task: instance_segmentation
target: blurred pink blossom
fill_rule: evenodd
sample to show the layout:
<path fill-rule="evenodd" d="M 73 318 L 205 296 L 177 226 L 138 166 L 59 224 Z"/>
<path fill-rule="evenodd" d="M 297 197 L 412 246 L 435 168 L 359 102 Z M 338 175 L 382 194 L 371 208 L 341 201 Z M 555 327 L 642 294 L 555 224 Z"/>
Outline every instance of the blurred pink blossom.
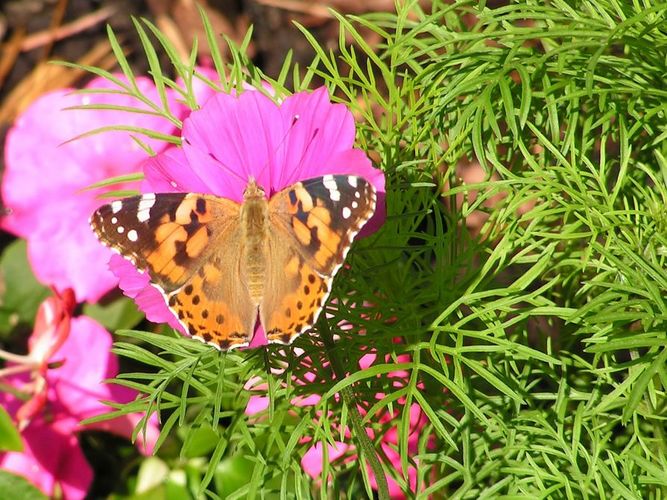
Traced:
<path fill-rule="evenodd" d="M 101 127 L 120 125 L 140 127 L 167 134 L 177 133 L 176 126 L 165 118 L 149 114 L 112 110 L 68 110 L 64 108 L 85 105 L 113 105 L 146 109 L 146 106 L 129 96 L 117 94 L 75 94 L 73 89 L 63 89 L 42 95 L 19 117 L 8 133 L 4 152 L 6 165 L 1 189 L 4 205 L 11 213 L 0 222 L 2 228 L 28 240 L 28 258 L 37 278 L 59 290 L 73 288 L 77 301 L 96 301 L 117 284 L 117 278 L 104 266 L 111 254 L 110 250 L 98 244 L 88 225 L 88 216 L 105 201 L 97 199 L 101 189 L 84 191 L 87 186 L 110 177 L 139 172 L 141 162 L 147 158 L 146 152 L 135 143 L 127 131 L 108 131 L 68 142 L 75 137 Z M 152 80 L 137 77 L 137 85 L 143 94 L 159 103 L 159 97 Z M 119 90 L 115 85 L 101 78 L 95 78 L 85 88 Z M 172 93 L 167 93 L 172 113 L 178 117 L 187 113 L 185 107 L 177 103 Z M 144 139 L 156 152 L 164 149 L 167 143 Z"/>
<path fill-rule="evenodd" d="M 18 393 L 0 392 L 0 403 L 19 424 L 24 447 L 24 451 L 0 453 L 0 467 L 25 477 L 51 497 L 59 487 L 65 499 L 84 498 L 92 479 L 92 471 L 79 446 L 76 433 L 83 430 L 104 430 L 130 439 L 134 428 L 143 416 L 137 413 L 90 425 L 81 425 L 81 420 L 109 412 L 110 408 L 100 402 L 101 400 L 124 403 L 134 400 L 137 395 L 136 390 L 104 384 L 103 380 L 118 375 L 118 362 L 116 356 L 110 352 L 112 337 L 101 325 L 87 317 L 71 317 L 72 291 L 65 291 L 63 295 L 49 298 L 40 307 L 34 331 L 29 340 L 30 353 L 24 357 L 0 352 L 0 356 L 13 360 L 0 373 L 3 382 L 15 388 Z M 144 454 L 151 452 L 159 434 L 156 419 L 152 417 L 147 423 L 145 435 L 140 432 L 137 445 Z M 30 398 L 25 403 L 17 394 Z"/>
<path fill-rule="evenodd" d="M 171 148 L 144 162 L 145 179 L 141 187 L 142 192 L 186 192 L 209 193 L 241 202 L 249 178 L 253 176 L 269 196 L 298 181 L 328 174 L 354 174 L 364 177 L 375 186 L 380 201 L 375 215 L 364 228 L 362 235 L 376 230 L 384 219 L 384 202 L 385 180 L 382 171 L 374 168 L 363 150 L 354 148 L 355 128 L 353 116 L 344 104 L 331 104 L 327 89 L 323 87 L 311 92 L 300 92 L 286 98 L 278 105 L 258 90 L 246 90 L 239 94 L 216 93 L 208 98 L 204 105 L 185 119 L 182 132 L 182 148 Z M 159 291 L 150 285 L 150 275 L 139 273 L 120 256 L 114 255 L 109 266 L 119 278 L 119 285 L 126 295 L 134 299 L 151 321 L 168 323 L 182 332 L 182 328 L 167 306 Z M 250 348 L 267 343 L 263 330 L 258 324 Z"/>

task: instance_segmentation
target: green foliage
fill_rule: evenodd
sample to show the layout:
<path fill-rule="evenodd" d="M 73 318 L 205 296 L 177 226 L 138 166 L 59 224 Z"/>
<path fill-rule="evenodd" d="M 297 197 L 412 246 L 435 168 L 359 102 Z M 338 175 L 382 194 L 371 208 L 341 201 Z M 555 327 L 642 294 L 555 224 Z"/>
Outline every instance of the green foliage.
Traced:
<path fill-rule="evenodd" d="M 0 451 L 23 451 L 23 444 L 19 433 L 11 418 L 7 412 L 3 407 L 0 407 Z"/>
<path fill-rule="evenodd" d="M 213 50 L 213 59 L 225 89 L 269 80 L 279 96 L 324 81 L 337 100 L 349 106 L 359 119 L 358 141 L 387 174 L 387 222 L 381 231 L 354 244 L 347 267 L 337 278 L 328 308 L 330 326 L 340 338 L 332 351 L 325 350 L 317 335 L 303 336 L 290 348 L 275 347 L 222 354 L 187 339 L 141 332 L 125 332 L 143 344 L 120 342 L 115 351 L 148 366 L 149 373 L 124 373 L 118 382 L 144 392 L 144 398 L 117 410 L 122 413 L 148 408 L 162 415 L 162 445 L 179 425 L 186 429 L 182 454 L 191 457 L 194 449 L 208 458 L 195 475 L 195 490 L 215 486 L 219 495 L 229 492 L 218 475 L 232 463 L 252 463 L 242 481 L 237 474 L 233 498 L 280 492 L 283 497 L 359 497 L 369 485 L 361 461 L 325 460 L 319 487 L 302 470 L 300 458 L 315 443 L 351 442 L 343 431 L 351 416 L 338 394 L 347 389 L 367 415 L 364 421 L 387 474 L 406 487 L 404 472 L 391 465 L 378 441 L 394 425 L 402 467 L 417 466 L 417 490 L 421 497 L 663 498 L 667 492 L 666 455 L 667 314 L 666 229 L 667 131 L 664 80 L 667 69 L 667 4 L 605 0 L 549 3 L 526 1 L 495 9 L 467 1 L 450 5 L 436 0 L 424 11 L 419 2 L 397 2 L 397 12 L 340 17 L 340 45 L 336 51 L 323 48 L 304 27 L 316 55 L 306 70 L 292 65 L 290 57 L 274 80 L 251 64 L 244 48 L 232 45 L 229 65 Z M 144 32 L 147 28 L 167 51 L 184 83 L 187 103 L 193 68 L 178 62 L 159 33 L 146 22 L 137 23 L 157 86 L 180 88 L 162 73 Z M 466 184 L 455 170 L 460 161 L 478 161 L 486 179 Z M 407 406 L 417 403 L 428 421 L 412 445 Z M 268 410 L 252 417 L 243 412 L 252 394 L 268 397 Z M 378 354 L 370 368 L 359 369 L 359 359 L 372 350 Z M 477 233 L 466 225 L 481 212 L 487 216 Z M 321 396 L 315 404 L 301 407 L 294 402 L 311 395 Z M 331 369 L 334 359 L 350 375 L 342 380 Z M 406 373 L 405 383 L 396 386 L 395 371 Z M 211 447 L 201 446 L 201 435 L 211 435 Z M 382 41 L 370 47 L 369 31 Z M 396 414 L 389 424 L 377 416 Z M 208 44 L 217 40 L 208 25 Z"/>
<path fill-rule="evenodd" d="M 5 498 L 19 498 L 23 500 L 46 500 L 47 497 L 38 489 L 23 477 L 11 473 L 4 470 L 0 470 L 0 497 Z"/>
<path fill-rule="evenodd" d="M 26 325 L 32 323 L 40 303 L 50 294 L 49 290 L 38 282 L 34 276 L 27 257 L 27 246 L 25 240 L 16 240 L 5 248 L 0 259 L 0 336 L 8 335 L 13 329 L 20 325 Z"/>
<path fill-rule="evenodd" d="M 82 313 L 98 321 L 106 328 L 111 331 L 115 331 L 119 329 L 127 329 L 136 326 L 144 317 L 132 300 L 124 297 L 120 297 L 108 303 L 84 304 Z"/>

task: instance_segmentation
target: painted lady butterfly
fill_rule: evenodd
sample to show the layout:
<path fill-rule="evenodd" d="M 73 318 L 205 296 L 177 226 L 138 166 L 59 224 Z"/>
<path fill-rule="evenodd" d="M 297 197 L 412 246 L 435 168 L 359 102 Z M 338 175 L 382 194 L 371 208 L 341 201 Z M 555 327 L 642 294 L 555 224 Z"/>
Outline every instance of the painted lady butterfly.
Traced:
<path fill-rule="evenodd" d="M 198 339 L 224 350 L 248 345 L 253 334 L 258 315 L 269 342 L 288 344 L 315 324 L 329 294 L 333 277 L 342 265 L 354 237 L 375 212 L 376 194 L 374 187 L 363 178 L 349 175 L 326 175 L 297 183 L 279 192 L 268 200 L 263 189 L 252 179 L 247 183 L 242 204 L 212 195 L 188 193 L 146 194 L 115 201 L 98 209 L 91 218 L 91 224 L 100 241 L 130 260 L 140 270 L 148 271 L 152 283 L 160 289 L 168 305 L 188 333 Z"/>

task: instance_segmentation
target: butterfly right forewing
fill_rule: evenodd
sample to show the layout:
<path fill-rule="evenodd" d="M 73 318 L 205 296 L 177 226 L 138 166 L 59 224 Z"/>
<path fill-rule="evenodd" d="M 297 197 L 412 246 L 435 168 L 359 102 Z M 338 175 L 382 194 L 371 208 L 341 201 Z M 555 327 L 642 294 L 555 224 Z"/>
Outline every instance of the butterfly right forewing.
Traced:
<path fill-rule="evenodd" d="M 274 227 L 281 228 L 300 254 L 320 275 L 332 277 L 342 264 L 355 236 L 374 213 L 376 205 L 376 191 L 372 184 L 362 177 L 350 175 L 327 175 L 299 182 L 276 194 L 269 202 L 269 213 Z"/>

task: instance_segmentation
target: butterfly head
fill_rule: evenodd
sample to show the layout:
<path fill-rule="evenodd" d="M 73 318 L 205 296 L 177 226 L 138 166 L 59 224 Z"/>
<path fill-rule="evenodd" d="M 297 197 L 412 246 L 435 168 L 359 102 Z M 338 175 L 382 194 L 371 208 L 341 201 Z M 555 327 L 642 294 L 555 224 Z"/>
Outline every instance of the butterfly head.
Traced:
<path fill-rule="evenodd" d="M 255 199 L 260 199 L 265 197 L 265 192 L 263 188 L 258 185 L 254 177 L 250 177 L 247 185 L 245 189 L 243 194 L 244 200 Z"/>

